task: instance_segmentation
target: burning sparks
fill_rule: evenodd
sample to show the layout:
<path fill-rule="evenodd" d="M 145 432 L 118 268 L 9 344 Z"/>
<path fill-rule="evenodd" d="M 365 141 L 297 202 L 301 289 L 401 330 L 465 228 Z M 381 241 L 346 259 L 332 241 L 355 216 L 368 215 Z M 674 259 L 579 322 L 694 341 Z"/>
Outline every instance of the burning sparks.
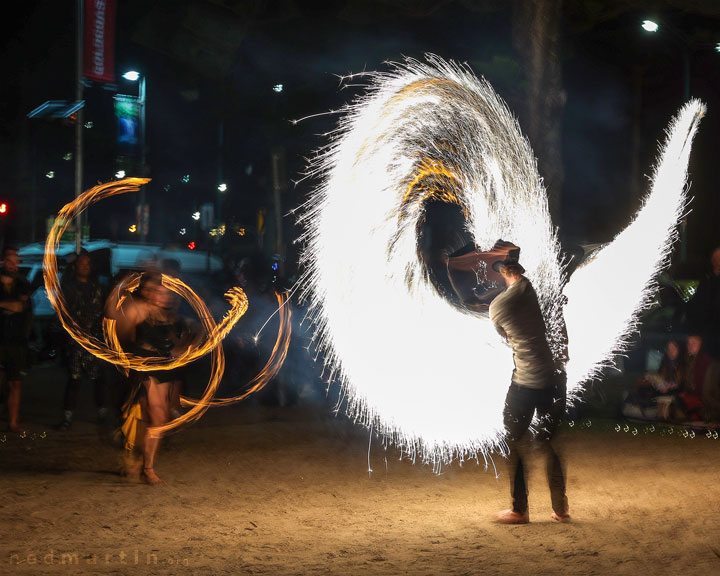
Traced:
<path fill-rule="evenodd" d="M 183 366 L 209 353 L 212 358 L 211 376 L 203 396 L 198 400 L 182 398 L 183 405 L 191 410 L 163 426 L 148 429 L 149 434 L 158 435 L 198 419 L 211 405 L 224 404 L 238 401 L 261 389 L 276 375 L 286 356 L 291 334 L 290 321 L 291 313 L 286 294 L 277 294 L 280 310 L 280 327 L 277 340 L 271 356 L 263 369 L 247 386 L 246 392 L 233 398 L 213 399 L 224 371 L 225 362 L 222 341 L 246 311 L 249 303 L 245 294 L 238 286 L 224 294 L 231 308 L 219 324 L 215 323 L 209 310 L 203 301 L 181 280 L 162 274 L 162 284 L 188 302 L 202 322 L 205 332 L 205 339 L 196 346 L 191 346 L 183 353 L 172 358 L 158 357 L 144 357 L 126 353 L 122 349 L 118 340 L 113 319 L 104 319 L 104 342 L 85 333 L 69 314 L 59 284 L 56 253 L 60 239 L 70 223 L 89 206 L 105 198 L 137 190 L 150 180 L 137 178 L 128 179 L 97 186 L 85 192 L 75 200 L 62 208 L 47 238 L 43 264 L 45 285 L 49 300 L 56 312 L 63 326 L 74 339 L 89 352 L 100 358 L 116 365 L 127 371 L 131 369 L 136 371 L 169 370 Z M 129 277 L 122 289 L 129 291 L 138 287 L 141 275 L 135 274 Z M 128 292 L 117 301 L 120 307 Z"/>
<path fill-rule="evenodd" d="M 316 330 L 315 343 L 324 355 L 329 376 L 341 384 L 349 415 L 411 455 L 437 466 L 458 459 L 483 457 L 486 463 L 493 452 L 504 454 L 502 411 L 513 368 L 511 350 L 499 339 L 488 318 L 456 307 L 443 298 L 431 281 L 418 247 L 418 226 L 424 220 L 427 201 L 436 200 L 459 206 L 478 249 L 489 250 L 499 238 L 521 246 L 521 261 L 537 292 L 548 328 L 548 338 L 556 358 L 562 358 L 565 323 L 570 336 L 569 391 L 571 397 L 622 347 L 653 287 L 652 278 L 666 262 L 678 217 L 685 204 L 684 186 L 691 142 L 704 108 L 697 100 L 687 104 L 673 123 L 654 178 L 653 189 L 633 224 L 591 262 L 577 271 L 567 286 L 556 233 L 550 219 L 546 195 L 532 151 L 510 112 L 486 81 L 479 79 L 468 69 L 430 55 L 426 64 L 410 60 L 386 73 L 371 73 L 368 94 L 346 109 L 330 142 L 316 157 L 307 175 L 323 179 L 302 211 L 305 272 L 301 280 Z M 629 281 L 624 259 L 642 260 Z"/>

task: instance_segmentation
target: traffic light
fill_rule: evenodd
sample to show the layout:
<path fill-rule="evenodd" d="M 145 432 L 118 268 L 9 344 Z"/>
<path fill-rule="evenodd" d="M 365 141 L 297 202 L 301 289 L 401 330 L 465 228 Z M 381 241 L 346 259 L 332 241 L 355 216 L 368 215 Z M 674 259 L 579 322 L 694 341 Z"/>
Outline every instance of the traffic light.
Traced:
<path fill-rule="evenodd" d="M 4 215 L 7 214 L 8 210 L 8 206 L 7 203 L 3 202 L 1 202 L 0 205 L 0 215 Z"/>

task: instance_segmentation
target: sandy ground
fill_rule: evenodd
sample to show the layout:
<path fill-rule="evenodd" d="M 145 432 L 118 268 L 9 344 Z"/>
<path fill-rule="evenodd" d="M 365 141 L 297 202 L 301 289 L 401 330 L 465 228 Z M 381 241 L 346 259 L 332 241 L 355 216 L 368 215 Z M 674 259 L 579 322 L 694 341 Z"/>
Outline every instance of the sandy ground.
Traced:
<path fill-rule="evenodd" d="M 439 476 L 426 466 L 412 464 L 374 438 L 370 446 L 371 475 L 368 471 L 368 432 L 331 413 L 330 403 L 277 407 L 250 403 L 211 411 L 200 422 L 175 435 L 160 452 L 156 468 L 167 484 L 156 488 L 121 478 L 117 473 L 119 451 L 88 417 L 66 432 L 54 431 L 48 402 L 60 402 L 57 389 L 51 398 L 29 383 L 26 392 L 27 437 L 0 434 L 0 574 L 345 574 L 484 574 L 720 574 L 720 440 L 680 429 L 585 418 L 562 428 L 560 438 L 568 466 L 568 491 L 573 522 L 561 525 L 551 521 L 548 490 L 538 457 L 531 472 L 531 524 L 520 527 L 493 524 L 494 513 L 507 506 L 509 489 L 503 461 L 499 462 L 500 477 L 473 462 L 448 467 Z"/>

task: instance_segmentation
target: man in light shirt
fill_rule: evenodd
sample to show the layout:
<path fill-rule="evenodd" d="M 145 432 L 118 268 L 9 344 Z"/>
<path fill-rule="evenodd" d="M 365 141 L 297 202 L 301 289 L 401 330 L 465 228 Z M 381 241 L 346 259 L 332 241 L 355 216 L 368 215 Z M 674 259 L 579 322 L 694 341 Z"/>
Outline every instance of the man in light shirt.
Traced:
<path fill-rule="evenodd" d="M 502 277 L 508 287 L 491 302 L 489 310 L 491 319 L 498 333 L 505 338 L 512 349 L 515 366 L 505 404 L 504 416 L 509 452 L 509 467 L 511 486 L 512 508 L 498 513 L 497 522 L 509 524 L 524 524 L 529 522 L 527 479 L 527 442 L 524 440 L 536 411 L 539 422 L 537 438 L 544 442 L 547 453 L 547 473 L 553 508 L 552 518 L 559 522 L 569 522 L 564 466 L 552 443 L 557 427 L 565 411 L 566 391 L 566 374 L 557 368 L 546 336 L 547 330 L 535 290 L 529 280 L 523 275 L 525 271 L 519 262 L 520 249 L 516 247 L 509 251 L 507 258 L 494 263 L 493 267 Z"/>

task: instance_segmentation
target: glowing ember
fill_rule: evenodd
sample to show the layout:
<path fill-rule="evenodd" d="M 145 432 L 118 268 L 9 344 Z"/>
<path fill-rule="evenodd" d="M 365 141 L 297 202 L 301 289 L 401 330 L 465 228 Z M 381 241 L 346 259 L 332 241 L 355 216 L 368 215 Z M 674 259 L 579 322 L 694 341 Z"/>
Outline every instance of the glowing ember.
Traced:
<path fill-rule="evenodd" d="M 520 246 L 522 263 L 539 296 L 554 353 L 559 356 L 563 343 L 563 272 L 558 241 L 550 219 L 546 196 L 531 148 L 507 108 L 486 81 L 476 78 L 469 69 L 429 56 L 427 64 L 410 60 L 386 73 L 370 73 L 371 85 L 366 96 L 346 107 L 338 129 L 311 164 L 308 175 L 323 179 L 302 210 L 305 272 L 301 280 L 316 330 L 315 341 L 324 356 L 329 375 L 342 385 L 349 415 L 422 460 L 438 466 L 453 459 L 487 457 L 493 452 L 504 453 L 502 410 L 513 367 L 511 350 L 503 344 L 487 318 L 455 308 L 437 292 L 418 253 L 418 225 L 424 219 L 426 202 L 431 199 L 459 206 L 479 250 L 490 250 L 499 238 Z M 685 198 L 684 189 L 690 144 L 705 107 L 695 100 L 685 106 L 673 124 L 654 179 L 652 192 L 634 223 L 589 264 L 577 271 L 565 291 L 570 300 L 564 313 L 570 339 L 569 388 L 571 396 L 623 345 L 639 310 L 647 303 L 655 273 L 664 265 Z M 632 278 L 628 278 L 627 254 L 633 254 Z"/>

